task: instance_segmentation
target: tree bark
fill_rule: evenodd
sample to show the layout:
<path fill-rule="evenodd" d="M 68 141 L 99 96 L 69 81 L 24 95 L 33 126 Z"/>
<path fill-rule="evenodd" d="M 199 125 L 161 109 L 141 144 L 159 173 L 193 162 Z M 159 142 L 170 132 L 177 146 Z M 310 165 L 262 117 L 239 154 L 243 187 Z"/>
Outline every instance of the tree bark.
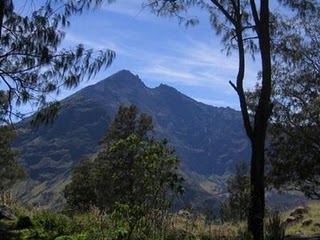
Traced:
<path fill-rule="evenodd" d="M 256 18 L 256 25 L 259 42 L 260 54 L 261 54 L 262 74 L 262 82 L 261 91 L 258 104 L 254 118 L 254 125 L 253 136 L 251 142 L 252 155 L 251 158 L 251 168 L 250 172 L 251 176 L 251 198 L 248 222 L 248 228 L 255 240 L 264 240 L 264 227 L 265 195 L 265 184 L 264 180 L 265 160 L 265 147 L 266 133 L 268 124 L 268 120 L 271 114 L 272 110 L 270 102 L 271 92 L 271 48 L 269 26 L 269 0 L 260 0 L 260 19 Z"/>
<path fill-rule="evenodd" d="M 254 139 L 251 146 L 252 151 L 251 162 L 251 166 L 250 177 L 251 193 L 249 213 L 248 220 L 248 228 L 255 240 L 264 240 L 264 211 L 265 207 L 264 176 L 264 139 L 260 136 L 255 135 Z"/>

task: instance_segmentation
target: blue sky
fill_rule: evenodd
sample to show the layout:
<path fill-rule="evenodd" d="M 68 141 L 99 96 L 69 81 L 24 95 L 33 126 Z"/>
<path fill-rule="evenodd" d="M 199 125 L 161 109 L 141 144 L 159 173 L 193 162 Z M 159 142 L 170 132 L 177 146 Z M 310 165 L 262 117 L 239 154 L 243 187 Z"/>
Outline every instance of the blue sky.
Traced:
<path fill-rule="evenodd" d="M 216 106 L 229 107 L 239 109 L 238 97 L 228 82 L 230 80 L 234 81 L 237 73 L 237 53 L 227 57 L 220 40 L 211 29 L 207 13 L 203 11 L 197 11 L 200 24 L 188 28 L 178 24 L 178 20 L 158 17 L 148 11 L 149 9 L 142 9 L 142 0 L 117 0 L 114 4 L 105 4 L 97 10 L 86 12 L 80 16 L 71 17 L 71 27 L 66 30 L 65 46 L 70 46 L 82 43 L 88 48 L 101 49 L 110 49 L 115 51 L 117 56 L 111 67 L 101 72 L 88 82 L 84 82 L 76 89 L 62 92 L 58 97 L 60 99 L 84 87 L 95 83 L 122 69 L 126 69 L 139 76 L 146 85 L 152 88 L 157 86 L 161 83 L 169 85 L 198 101 Z M 259 63 L 254 63 L 248 56 L 245 84 L 245 88 L 252 88 L 255 84 Z"/>

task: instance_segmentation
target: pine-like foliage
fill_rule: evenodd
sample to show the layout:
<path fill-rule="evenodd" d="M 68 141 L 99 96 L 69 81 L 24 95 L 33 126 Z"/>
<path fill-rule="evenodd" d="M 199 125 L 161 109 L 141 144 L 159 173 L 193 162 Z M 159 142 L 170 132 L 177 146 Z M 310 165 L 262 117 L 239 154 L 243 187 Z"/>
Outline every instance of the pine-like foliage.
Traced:
<path fill-rule="evenodd" d="M 81 14 L 84 10 L 98 6 L 103 1 L 93 0 L 70 1 L 54 0 L 43 1 L 42 6 L 30 13 L 21 14 L 15 11 L 15 1 L 11 0 L 0 0 L 0 105 L 1 111 L 5 113 L 5 119 L 10 121 L 13 116 L 19 118 L 24 117 L 25 113 L 19 112 L 17 106 L 23 104 L 30 103 L 38 112 L 35 118 L 35 122 L 47 122 L 54 117 L 59 107 L 58 102 L 48 101 L 48 95 L 53 96 L 61 91 L 62 88 L 72 88 L 77 86 L 83 79 L 88 79 L 96 74 L 100 69 L 108 67 L 116 55 L 112 50 L 105 50 L 95 51 L 92 49 L 87 49 L 81 44 L 72 48 L 62 48 L 61 45 L 65 36 L 64 29 L 70 25 L 69 19 L 72 14 Z"/>

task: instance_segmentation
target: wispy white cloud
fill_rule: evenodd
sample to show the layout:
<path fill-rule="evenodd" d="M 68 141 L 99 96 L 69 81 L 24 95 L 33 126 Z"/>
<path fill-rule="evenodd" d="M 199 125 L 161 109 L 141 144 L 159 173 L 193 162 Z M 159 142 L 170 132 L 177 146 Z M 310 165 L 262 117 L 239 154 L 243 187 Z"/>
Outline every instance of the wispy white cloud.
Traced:
<path fill-rule="evenodd" d="M 194 41 L 182 43 L 176 48 L 175 43 L 169 44 L 167 51 L 158 51 L 151 53 L 139 54 L 151 60 L 147 60 L 145 65 L 138 70 L 149 75 L 157 75 L 165 81 L 176 83 L 185 84 L 191 86 L 198 86 L 214 88 L 227 89 L 230 87 L 227 81 L 234 78 L 236 71 L 235 60 L 226 58 L 220 51 L 218 52 L 210 51 L 211 46 L 208 43 L 207 45 Z"/>
<path fill-rule="evenodd" d="M 196 66 L 212 67 L 213 66 L 220 69 L 232 71 L 236 71 L 238 66 L 237 65 L 237 58 L 234 56 L 225 57 L 227 56 L 221 51 L 221 46 L 214 42 L 213 41 L 209 42 L 205 42 L 197 40 L 190 40 L 183 44 L 179 43 L 173 43 L 174 49 L 184 57 L 182 61 L 184 64 Z"/>
<path fill-rule="evenodd" d="M 164 76 L 168 77 L 172 79 L 171 81 L 174 82 L 180 81 L 189 85 L 192 85 L 192 81 L 196 76 L 190 72 L 176 70 L 173 68 L 168 68 L 164 66 L 154 65 L 150 67 L 149 67 L 144 70 L 141 70 L 145 73 L 153 74 L 157 74 L 160 76 Z"/>
<path fill-rule="evenodd" d="M 201 86 L 220 89 L 228 93 L 232 90 L 228 82 L 235 80 L 238 68 L 238 63 L 237 56 L 227 56 L 219 50 L 219 46 L 217 46 L 213 42 L 187 41 L 177 44 L 176 42 L 172 43 L 167 43 L 168 47 L 167 51 L 159 51 L 142 55 L 151 59 L 147 61 L 141 71 L 148 74 L 157 74 L 162 77 L 166 77 L 166 81 L 183 83 L 187 85 Z M 247 65 L 246 77 L 247 79 L 245 85 L 248 88 L 252 88 L 256 81 L 256 68 L 258 67 L 250 62 Z"/>
<path fill-rule="evenodd" d="M 114 50 L 119 58 L 123 59 L 131 65 L 137 64 L 133 70 L 139 73 L 146 75 L 151 78 L 157 79 L 166 83 L 177 83 L 192 86 L 199 86 L 218 89 L 228 94 L 233 91 L 228 82 L 235 79 L 237 72 L 237 60 L 236 56 L 225 56 L 216 45 L 212 42 L 203 42 L 192 40 L 188 40 L 179 43 L 170 41 L 160 44 L 151 42 L 144 47 L 138 46 L 144 44 L 144 42 L 139 43 L 139 39 L 131 39 L 125 35 L 114 37 L 108 40 L 104 39 L 100 39 L 92 40 L 72 33 L 68 33 L 66 39 L 70 44 L 82 43 L 89 47 L 97 49 L 103 49 L 108 48 Z M 251 69 L 250 65 L 247 72 L 249 83 L 245 86 L 253 87 L 255 83 L 256 77 L 255 65 Z M 130 66 L 124 68 L 130 68 Z"/>
<path fill-rule="evenodd" d="M 110 12 L 122 15 L 133 18 L 136 20 L 149 21 L 155 21 L 156 17 L 155 15 L 151 13 L 147 6 L 145 5 L 144 1 L 138 0 L 119 0 L 110 4 L 105 2 L 102 6 L 102 10 L 107 11 L 105 12 Z"/>

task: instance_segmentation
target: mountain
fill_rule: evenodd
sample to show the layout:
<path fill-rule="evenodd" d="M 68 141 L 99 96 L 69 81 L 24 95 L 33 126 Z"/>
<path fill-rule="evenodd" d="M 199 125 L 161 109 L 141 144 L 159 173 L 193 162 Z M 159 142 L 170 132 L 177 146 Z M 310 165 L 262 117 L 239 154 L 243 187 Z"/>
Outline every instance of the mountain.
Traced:
<path fill-rule="evenodd" d="M 63 205 L 62 191 L 69 179 L 70 174 L 73 168 L 83 156 L 95 154 L 99 148 L 98 142 L 106 133 L 108 126 L 112 120 L 120 104 L 135 104 L 139 110 L 152 116 L 155 128 L 154 132 L 158 138 L 167 138 L 176 151 L 181 163 L 181 170 L 185 177 L 189 191 L 186 198 L 194 203 L 198 197 L 202 200 L 213 198 L 215 193 L 221 193 L 225 187 L 223 180 L 232 169 L 238 160 L 249 160 L 250 148 L 242 124 L 241 113 L 230 108 L 220 108 L 206 105 L 196 101 L 173 88 L 162 84 L 155 88 L 147 88 L 139 77 L 126 70 L 123 70 L 93 85 L 86 87 L 61 101 L 61 109 L 56 120 L 50 125 L 42 126 L 35 130 L 30 129 L 27 119 L 18 124 L 18 134 L 15 145 L 21 152 L 21 160 L 28 171 L 30 179 L 16 187 L 21 199 L 35 205 L 42 205 L 59 208 Z"/>

